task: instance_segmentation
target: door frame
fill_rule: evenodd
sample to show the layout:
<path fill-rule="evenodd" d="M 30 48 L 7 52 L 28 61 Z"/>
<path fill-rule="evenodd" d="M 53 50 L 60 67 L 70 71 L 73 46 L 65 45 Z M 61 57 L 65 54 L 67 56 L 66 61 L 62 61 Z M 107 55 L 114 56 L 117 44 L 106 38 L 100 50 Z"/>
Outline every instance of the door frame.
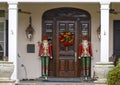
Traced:
<path fill-rule="evenodd" d="M 81 29 L 79 29 L 83 26 L 80 26 L 80 25 L 85 23 L 86 25 L 86 23 L 89 24 L 89 35 L 88 39 L 90 43 L 91 41 L 91 16 L 88 11 L 82 9 L 69 7 L 62 7 L 60 8 L 56 8 L 48 10 L 43 13 L 42 20 L 42 40 L 45 33 L 46 34 L 48 33 L 44 31 L 46 30 L 46 27 L 45 25 L 48 23 L 48 24 L 52 24 L 52 28 L 53 32 L 54 35 L 57 31 L 56 28 L 57 30 L 56 26 L 57 28 L 56 24 L 57 20 L 67 20 L 65 19 L 70 20 L 75 20 L 75 18 L 77 22 L 77 26 L 79 30 L 76 30 L 79 32 L 80 36 L 76 35 L 79 36 L 74 38 L 77 38 L 77 42 L 78 44 L 81 43 Z M 49 77 L 56 77 L 57 75 L 56 62 L 59 62 L 57 61 L 56 60 L 56 55 L 57 57 L 56 52 L 56 47 L 57 45 L 53 42 L 57 42 L 56 37 L 53 35 L 52 35 L 50 36 L 55 39 L 54 40 L 52 43 L 53 51 L 53 60 L 50 60 L 50 63 L 49 68 L 50 66 L 49 73 Z M 80 68 L 80 62 L 82 61 L 78 60 L 81 61 L 77 63 L 77 64 L 79 68 L 76 70 L 80 71 L 77 73 L 78 77 L 81 75 Z M 77 49 L 75 50 L 78 50 L 78 47 L 76 47 Z M 82 15 L 85 15 L 83 18 Z"/>

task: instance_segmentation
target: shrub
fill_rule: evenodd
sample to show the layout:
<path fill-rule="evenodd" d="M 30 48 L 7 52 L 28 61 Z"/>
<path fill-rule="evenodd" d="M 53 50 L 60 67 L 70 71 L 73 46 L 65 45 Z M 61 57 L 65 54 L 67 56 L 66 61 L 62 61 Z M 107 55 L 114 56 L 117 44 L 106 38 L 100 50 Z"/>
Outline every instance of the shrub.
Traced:
<path fill-rule="evenodd" d="M 118 66 L 113 67 L 108 73 L 107 79 L 108 83 L 108 85 L 120 85 L 120 60 L 119 58 L 117 65 Z"/>

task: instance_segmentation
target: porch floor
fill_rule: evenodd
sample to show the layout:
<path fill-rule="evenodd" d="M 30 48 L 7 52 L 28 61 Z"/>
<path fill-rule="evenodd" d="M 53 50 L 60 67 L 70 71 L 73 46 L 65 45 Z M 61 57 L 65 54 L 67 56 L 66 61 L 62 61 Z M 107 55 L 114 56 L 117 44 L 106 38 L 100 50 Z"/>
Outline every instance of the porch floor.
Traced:
<path fill-rule="evenodd" d="M 89 80 L 84 80 L 81 78 L 49 78 L 46 80 L 42 78 L 38 78 L 40 79 L 31 80 L 27 80 L 21 81 L 17 84 L 15 85 L 94 85 L 93 80 L 89 78 L 87 79 Z"/>

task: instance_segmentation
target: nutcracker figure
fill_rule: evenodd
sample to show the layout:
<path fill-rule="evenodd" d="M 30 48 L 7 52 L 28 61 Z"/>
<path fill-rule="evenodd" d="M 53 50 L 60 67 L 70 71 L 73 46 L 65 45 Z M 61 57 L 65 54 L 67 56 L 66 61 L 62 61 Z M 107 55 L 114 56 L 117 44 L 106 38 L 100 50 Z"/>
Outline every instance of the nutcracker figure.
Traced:
<path fill-rule="evenodd" d="M 53 59 L 52 58 L 52 49 L 51 44 L 48 43 L 48 41 L 47 36 L 45 36 L 42 43 L 40 44 L 39 51 L 39 56 L 41 57 L 42 67 L 42 78 L 43 76 L 46 80 L 48 76 L 48 70 L 49 58 Z"/>
<path fill-rule="evenodd" d="M 87 40 L 82 40 L 82 42 L 79 46 L 79 50 L 78 55 L 79 55 L 79 59 L 81 59 L 82 63 L 82 74 L 84 77 L 86 81 L 87 79 L 90 75 L 90 67 L 91 63 L 92 51 L 91 44 L 87 42 L 89 41 Z"/>

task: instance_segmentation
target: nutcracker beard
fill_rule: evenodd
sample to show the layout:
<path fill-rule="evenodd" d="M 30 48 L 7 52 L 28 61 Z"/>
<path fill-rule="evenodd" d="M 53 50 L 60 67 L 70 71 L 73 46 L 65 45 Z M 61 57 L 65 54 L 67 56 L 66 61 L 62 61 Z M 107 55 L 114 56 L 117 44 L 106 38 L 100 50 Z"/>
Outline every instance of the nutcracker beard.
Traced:
<path fill-rule="evenodd" d="M 83 48 L 85 49 L 88 48 L 88 41 L 84 40 L 82 44 L 83 44 Z"/>
<path fill-rule="evenodd" d="M 48 49 L 48 42 L 44 42 L 43 45 L 44 49 Z"/>

